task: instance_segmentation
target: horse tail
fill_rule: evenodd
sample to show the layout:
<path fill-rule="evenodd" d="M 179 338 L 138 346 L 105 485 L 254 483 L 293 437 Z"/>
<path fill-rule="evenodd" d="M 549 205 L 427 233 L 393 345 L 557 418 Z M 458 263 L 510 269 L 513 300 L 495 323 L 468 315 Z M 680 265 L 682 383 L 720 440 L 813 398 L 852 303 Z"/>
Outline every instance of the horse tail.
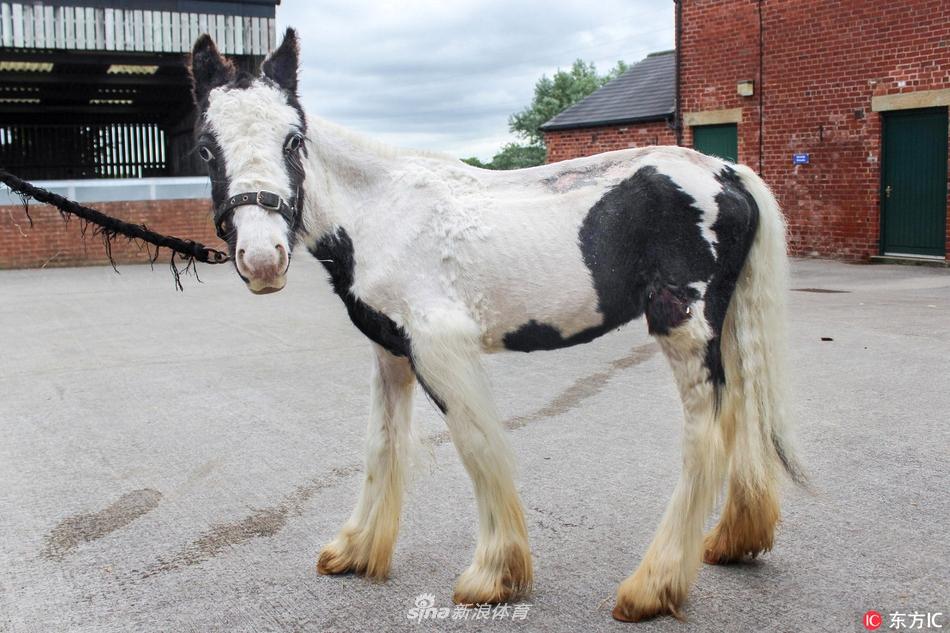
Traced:
<path fill-rule="evenodd" d="M 725 369 L 739 393 L 732 393 L 737 423 L 744 427 L 748 441 L 756 445 L 747 447 L 759 457 L 748 475 L 760 482 L 769 480 L 775 466 L 780 466 L 796 484 L 806 485 L 807 477 L 796 456 L 795 443 L 787 409 L 786 340 L 786 304 L 789 286 L 789 265 L 787 253 L 785 221 L 776 199 L 761 178 L 745 165 L 734 165 L 741 182 L 756 204 L 759 214 L 756 233 L 739 278 L 727 315 L 723 340 L 732 350 L 723 350 Z"/>

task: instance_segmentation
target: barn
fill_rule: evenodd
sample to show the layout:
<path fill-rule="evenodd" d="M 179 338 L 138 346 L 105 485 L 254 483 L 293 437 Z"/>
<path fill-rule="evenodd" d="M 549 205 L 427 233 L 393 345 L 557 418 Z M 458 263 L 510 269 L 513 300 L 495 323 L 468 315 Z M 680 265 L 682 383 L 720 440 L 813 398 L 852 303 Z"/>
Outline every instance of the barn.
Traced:
<path fill-rule="evenodd" d="M 204 165 L 194 153 L 193 126 L 195 116 L 185 60 L 199 34 L 208 32 L 239 67 L 253 71 L 276 44 L 275 0 L 0 0 L 0 166 L 39 185 L 77 201 L 93 203 L 106 213 L 162 231 L 212 244 L 217 241 L 209 215 L 209 184 Z M 104 263 L 106 252 L 81 241 L 78 223 L 64 224 L 54 209 L 34 204 L 32 223 L 25 217 L 19 199 L 0 187 L 0 268 Z M 147 261 L 146 251 L 120 241 L 113 252 L 119 261 Z"/>
<path fill-rule="evenodd" d="M 899 261 L 947 264 L 950 235 L 948 212 L 948 111 L 950 104 L 950 4 L 943 0 L 908 0 L 897 4 L 847 0 L 679 0 L 675 3 L 677 51 L 650 56 L 620 77 L 543 125 L 549 162 L 650 143 L 679 144 L 744 163 L 756 169 L 774 190 L 788 218 L 791 253 L 858 261 Z M 659 94 L 672 94 L 672 105 L 665 109 Z"/>

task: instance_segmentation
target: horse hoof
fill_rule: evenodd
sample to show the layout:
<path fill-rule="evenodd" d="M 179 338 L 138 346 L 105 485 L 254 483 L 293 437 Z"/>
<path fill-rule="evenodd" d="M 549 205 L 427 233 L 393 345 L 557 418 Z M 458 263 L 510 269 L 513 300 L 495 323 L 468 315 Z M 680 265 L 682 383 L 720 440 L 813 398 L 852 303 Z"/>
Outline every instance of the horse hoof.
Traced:
<path fill-rule="evenodd" d="M 326 545 L 320 552 L 317 563 L 317 572 L 324 575 L 332 575 L 350 573 L 362 575 L 369 579 L 382 581 L 388 577 L 390 567 L 392 547 L 378 547 L 374 549 L 370 546 L 373 542 L 363 538 L 361 532 L 344 530 L 331 542 Z"/>
<path fill-rule="evenodd" d="M 617 595 L 617 601 L 612 613 L 614 619 L 624 622 L 637 622 L 661 616 L 670 615 L 680 620 L 684 620 L 678 608 L 685 598 L 685 590 L 676 590 L 672 585 L 666 586 L 657 583 L 639 570 L 620 585 Z"/>
<path fill-rule="evenodd" d="M 658 601 L 638 604 L 634 601 L 623 600 L 619 600 L 612 611 L 612 616 L 615 620 L 623 622 L 638 622 L 651 619 L 662 616 L 670 615 L 680 620 L 684 620 L 677 609 L 671 604 L 664 604 Z"/>
<path fill-rule="evenodd" d="M 359 566 L 344 552 L 331 543 L 324 547 L 320 552 L 317 563 L 317 572 L 323 575 L 334 575 L 359 571 Z"/>
<path fill-rule="evenodd" d="M 530 587 L 526 586 L 519 582 L 514 582 L 509 578 L 497 579 L 486 576 L 485 572 L 467 570 L 458 579 L 453 595 L 453 602 L 460 605 L 473 606 L 484 604 L 495 604 L 512 602 L 528 593 Z"/>
<path fill-rule="evenodd" d="M 660 610 L 648 611 L 644 611 L 623 607 L 619 604 L 614 607 L 611 615 L 616 620 L 622 622 L 634 623 L 655 618 L 670 613 Z"/>
<path fill-rule="evenodd" d="M 703 543 L 703 563 L 714 565 L 724 565 L 736 563 L 749 559 L 771 550 L 774 539 L 774 526 L 778 518 L 774 520 L 761 522 L 746 521 L 725 526 L 717 525 L 710 533 L 705 536 Z"/>
<path fill-rule="evenodd" d="M 511 546 L 503 560 L 503 564 L 499 566 L 491 566 L 474 563 L 459 576 L 452 599 L 457 604 L 471 606 L 481 604 L 496 604 L 514 601 L 530 592 L 532 581 L 532 566 L 529 550 L 525 547 Z"/>

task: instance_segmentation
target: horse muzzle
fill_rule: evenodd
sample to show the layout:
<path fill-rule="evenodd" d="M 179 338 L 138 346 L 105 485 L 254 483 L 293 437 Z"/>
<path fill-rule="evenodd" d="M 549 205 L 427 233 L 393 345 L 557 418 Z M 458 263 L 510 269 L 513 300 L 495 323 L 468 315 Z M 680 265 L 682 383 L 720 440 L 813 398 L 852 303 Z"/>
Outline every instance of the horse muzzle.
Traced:
<path fill-rule="evenodd" d="M 286 285 L 286 275 L 289 265 L 289 257 L 286 246 L 280 243 L 267 246 L 261 246 L 238 248 L 235 255 L 235 264 L 240 275 L 245 281 L 249 290 L 256 294 L 267 294 L 279 291 Z"/>

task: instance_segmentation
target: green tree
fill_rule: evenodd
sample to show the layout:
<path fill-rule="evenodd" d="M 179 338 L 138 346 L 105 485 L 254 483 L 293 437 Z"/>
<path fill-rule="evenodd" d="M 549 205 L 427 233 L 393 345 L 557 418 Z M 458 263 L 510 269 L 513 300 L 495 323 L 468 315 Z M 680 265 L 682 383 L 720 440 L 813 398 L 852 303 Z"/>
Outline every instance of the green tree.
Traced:
<path fill-rule="evenodd" d="M 545 160 L 546 150 L 540 126 L 568 107 L 584 98 L 628 69 L 627 64 L 620 60 L 606 75 L 599 75 L 594 64 L 577 59 L 569 70 L 558 70 L 551 79 L 544 75 L 536 82 L 532 104 L 509 117 L 509 130 L 524 139 L 525 143 L 509 143 L 502 148 L 489 163 L 483 163 L 476 158 L 463 159 L 471 165 L 491 169 L 515 169 L 542 164 Z"/>
<path fill-rule="evenodd" d="M 495 154 L 490 164 L 490 168 L 501 170 L 517 169 L 539 165 L 543 163 L 546 157 L 546 150 L 544 146 L 530 145 L 523 145 L 516 143 L 507 143 L 499 152 Z"/>
<path fill-rule="evenodd" d="M 490 169 L 491 163 L 483 163 L 479 158 L 472 156 L 474 157 L 462 158 L 461 161 L 473 166 L 486 169 Z"/>
<path fill-rule="evenodd" d="M 534 97 L 531 105 L 509 117 L 509 129 L 527 141 L 529 145 L 543 146 L 543 133 L 539 130 L 540 126 L 567 108 L 581 100 L 627 70 L 627 65 L 622 61 L 618 61 L 614 68 L 605 75 L 598 75 L 594 63 L 577 59 L 568 71 L 558 70 L 552 78 L 543 75 L 535 85 Z"/>

